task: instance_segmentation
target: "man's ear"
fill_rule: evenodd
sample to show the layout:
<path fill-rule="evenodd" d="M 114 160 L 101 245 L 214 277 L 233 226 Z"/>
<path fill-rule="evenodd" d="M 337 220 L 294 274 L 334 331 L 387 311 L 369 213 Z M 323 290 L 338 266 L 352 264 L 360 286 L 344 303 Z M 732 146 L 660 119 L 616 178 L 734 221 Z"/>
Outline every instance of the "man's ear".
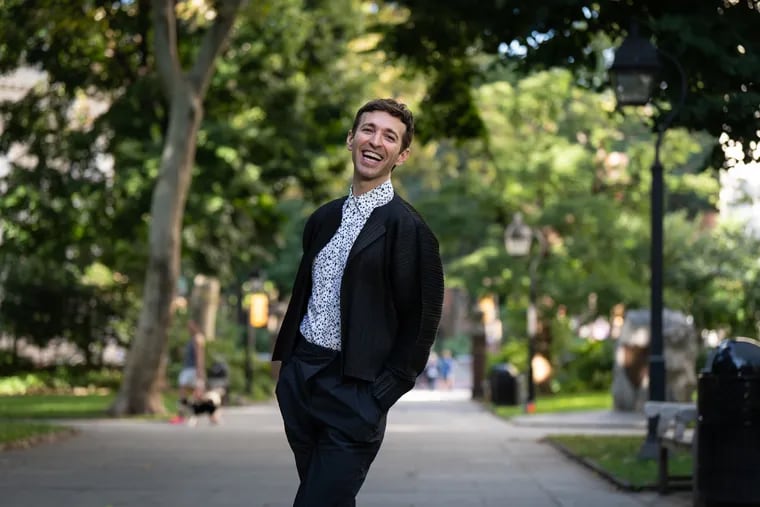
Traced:
<path fill-rule="evenodd" d="M 410 154 L 410 148 L 406 149 L 400 153 L 395 163 L 395 165 L 400 165 L 404 163 L 408 158 Z"/>
<path fill-rule="evenodd" d="M 349 130 L 347 136 L 346 140 L 347 148 L 350 152 L 352 149 L 352 142 L 353 144 L 354 136 L 352 130 Z"/>

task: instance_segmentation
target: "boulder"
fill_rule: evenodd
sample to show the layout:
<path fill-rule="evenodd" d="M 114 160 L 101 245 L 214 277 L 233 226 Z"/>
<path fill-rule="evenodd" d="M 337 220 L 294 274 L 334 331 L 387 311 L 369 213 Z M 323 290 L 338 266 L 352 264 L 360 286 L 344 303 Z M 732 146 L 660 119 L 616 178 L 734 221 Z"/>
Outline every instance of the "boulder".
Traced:
<path fill-rule="evenodd" d="M 612 394 L 615 409 L 625 411 L 642 411 L 644 403 L 649 397 L 650 312 L 647 308 L 626 311 L 625 319 L 617 343 L 613 371 Z M 696 364 L 699 347 L 698 335 L 691 317 L 680 312 L 666 309 L 663 313 L 663 346 L 666 374 L 666 401 L 690 402 L 697 385 Z"/>

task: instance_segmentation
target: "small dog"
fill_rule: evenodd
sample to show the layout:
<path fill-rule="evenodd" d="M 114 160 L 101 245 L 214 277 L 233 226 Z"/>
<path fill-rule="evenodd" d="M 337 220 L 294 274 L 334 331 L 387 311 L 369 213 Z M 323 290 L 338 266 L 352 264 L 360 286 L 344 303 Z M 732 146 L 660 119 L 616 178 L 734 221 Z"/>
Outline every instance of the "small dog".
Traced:
<path fill-rule="evenodd" d="M 195 396 L 190 400 L 183 400 L 183 404 L 193 413 L 187 420 L 187 425 L 194 426 L 197 424 L 197 416 L 204 414 L 208 414 L 210 422 L 215 425 L 220 422 L 219 409 L 222 404 L 222 395 L 217 391 L 212 389 L 204 392 L 200 397 Z"/>
<path fill-rule="evenodd" d="M 221 405 L 221 395 L 217 392 L 213 390 L 205 392 L 201 398 L 193 399 L 190 405 L 194 415 L 200 415 L 206 413 L 210 416 L 214 415 Z"/>

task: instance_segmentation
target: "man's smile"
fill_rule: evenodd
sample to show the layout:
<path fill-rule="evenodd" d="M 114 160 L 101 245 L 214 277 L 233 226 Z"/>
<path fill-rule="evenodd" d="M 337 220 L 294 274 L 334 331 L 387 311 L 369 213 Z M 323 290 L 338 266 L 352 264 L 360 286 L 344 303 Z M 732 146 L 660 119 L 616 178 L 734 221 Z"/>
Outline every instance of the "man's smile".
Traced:
<path fill-rule="evenodd" d="M 383 157 L 375 152 L 364 150 L 362 153 L 363 158 L 378 162 L 382 161 Z"/>

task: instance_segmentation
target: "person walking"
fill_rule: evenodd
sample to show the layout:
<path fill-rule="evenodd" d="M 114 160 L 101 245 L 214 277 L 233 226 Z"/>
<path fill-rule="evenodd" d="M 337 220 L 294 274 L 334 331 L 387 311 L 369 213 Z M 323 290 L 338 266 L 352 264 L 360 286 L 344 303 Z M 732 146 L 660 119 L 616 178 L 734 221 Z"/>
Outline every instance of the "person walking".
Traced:
<path fill-rule="evenodd" d="M 201 397 L 205 391 L 205 337 L 198 323 L 191 318 L 188 323 L 189 338 L 185 345 L 183 352 L 182 367 L 178 376 L 179 398 L 179 412 L 169 421 L 175 425 L 186 421 L 192 425 L 195 421 L 195 415 L 192 411 L 191 406 L 195 398 Z"/>
<path fill-rule="evenodd" d="M 439 370 L 443 387 L 445 390 L 452 390 L 454 386 L 454 361 L 451 350 L 447 349 L 444 349 L 438 362 L 439 366 Z"/>
<path fill-rule="evenodd" d="M 436 390 L 436 382 L 439 377 L 440 373 L 439 362 L 439 358 L 435 352 L 431 352 L 424 370 L 424 375 L 427 385 L 428 389 L 432 390 Z"/>
<path fill-rule="evenodd" d="M 414 131 L 413 115 L 405 105 L 393 99 L 370 100 L 357 111 L 346 141 L 353 163 L 353 179 L 348 195 L 321 206 L 309 217 L 303 231 L 303 252 L 291 297 L 273 352 L 273 360 L 282 362 L 275 390 L 288 442 L 293 452 L 300 482 L 293 506 L 298 507 L 352 507 L 384 437 L 387 411 L 405 393 L 411 389 L 424 368 L 439 325 L 442 310 L 444 279 L 437 238 L 412 206 L 395 193 L 391 173 L 408 159 Z"/>

